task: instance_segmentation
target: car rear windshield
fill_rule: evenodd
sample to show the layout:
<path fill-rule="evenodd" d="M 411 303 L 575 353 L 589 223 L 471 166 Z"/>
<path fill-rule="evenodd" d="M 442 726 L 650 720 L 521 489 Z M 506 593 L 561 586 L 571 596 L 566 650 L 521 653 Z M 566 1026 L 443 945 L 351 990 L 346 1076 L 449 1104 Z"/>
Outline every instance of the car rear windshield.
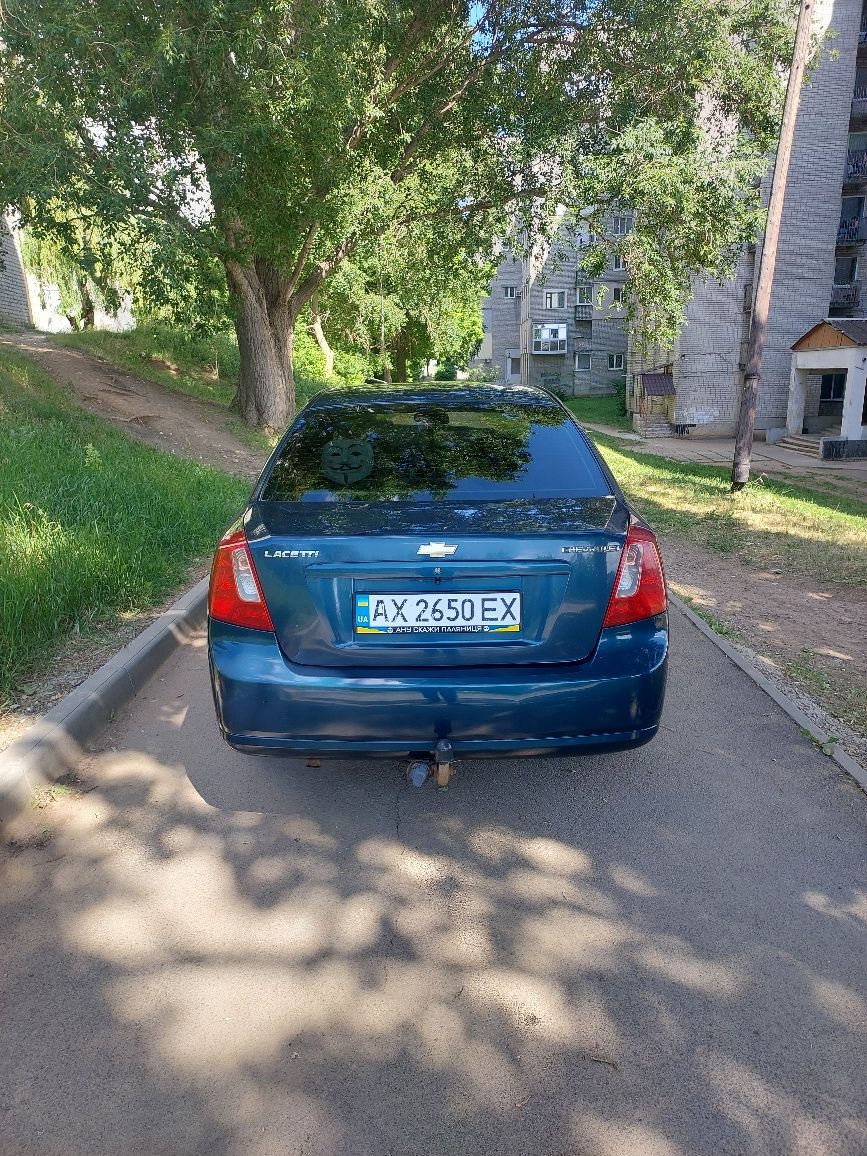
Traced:
<path fill-rule="evenodd" d="M 555 499 L 604 496 L 611 488 L 577 427 L 557 404 L 503 405 L 494 408 L 391 402 L 315 407 L 302 415 L 287 438 L 261 492 L 261 500 L 282 502 L 429 501 L 495 501 L 521 499 Z"/>

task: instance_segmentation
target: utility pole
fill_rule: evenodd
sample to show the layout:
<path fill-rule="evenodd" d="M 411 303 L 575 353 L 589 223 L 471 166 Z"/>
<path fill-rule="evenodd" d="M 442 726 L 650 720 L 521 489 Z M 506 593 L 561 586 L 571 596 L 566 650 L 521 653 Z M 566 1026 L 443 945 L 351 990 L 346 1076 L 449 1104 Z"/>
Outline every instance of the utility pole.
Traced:
<path fill-rule="evenodd" d="M 737 424 L 731 486 L 732 493 L 740 490 L 749 482 L 754 430 L 761 379 L 762 358 L 771 296 L 774 279 L 780 229 L 795 126 L 805 68 L 808 57 L 812 22 L 812 0 L 801 0 L 792 60 L 788 81 L 778 147 L 774 165 L 754 306 L 751 319 L 746 367 Z"/>

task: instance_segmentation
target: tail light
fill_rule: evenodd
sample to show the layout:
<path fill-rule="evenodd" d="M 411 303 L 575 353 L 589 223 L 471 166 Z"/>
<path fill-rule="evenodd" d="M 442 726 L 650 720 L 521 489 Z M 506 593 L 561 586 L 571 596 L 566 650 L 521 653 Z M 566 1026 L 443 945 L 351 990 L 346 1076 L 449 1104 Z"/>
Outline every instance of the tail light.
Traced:
<path fill-rule="evenodd" d="M 212 567 L 209 592 L 209 614 L 211 618 L 237 626 L 273 631 L 273 624 L 261 590 L 243 529 L 229 531 L 219 542 Z"/>
<path fill-rule="evenodd" d="M 663 612 L 668 608 L 664 574 L 656 538 L 651 531 L 636 524 L 630 524 L 616 579 L 603 624 L 603 628 L 623 625 L 651 617 Z"/>

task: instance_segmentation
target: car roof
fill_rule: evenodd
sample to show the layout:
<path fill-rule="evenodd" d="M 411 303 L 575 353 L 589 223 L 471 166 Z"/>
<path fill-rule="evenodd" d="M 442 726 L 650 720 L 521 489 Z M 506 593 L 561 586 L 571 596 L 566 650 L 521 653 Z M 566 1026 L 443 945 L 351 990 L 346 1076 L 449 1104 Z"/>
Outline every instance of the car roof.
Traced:
<path fill-rule="evenodd" d="M 338 408 L 345 406 L 387 406 L 391 404 L 420 406 L 431 405 L 454 409 L 466 408 L 495 410 L 507 405 L 512 406 L 559 408 L 559 402 L 549 393 L 536 387 L 515 385 L 499 385 L 484 383 L 426 383 L 419 383 L 327 389 L 314 396 L 306 407 L 308 411 Z"/>

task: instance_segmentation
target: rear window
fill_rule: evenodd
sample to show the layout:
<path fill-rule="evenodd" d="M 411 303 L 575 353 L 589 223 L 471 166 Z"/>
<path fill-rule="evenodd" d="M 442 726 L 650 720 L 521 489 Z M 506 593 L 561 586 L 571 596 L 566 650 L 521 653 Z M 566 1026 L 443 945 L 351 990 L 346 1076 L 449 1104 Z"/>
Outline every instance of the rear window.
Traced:
<path fill-rule="evenodd" d="M 506 405 L 495 409 L 390 402 L 386 404 L 349 404 L 311 409 L 299 419 L 283 446 L 262 489 L 261 500 L 278 502 L 433 501 L 498 501 L 518 499 L 554 499 L 603 496 L 609 492 L 607 481 L 577 428 L 557 405 Z"/>

